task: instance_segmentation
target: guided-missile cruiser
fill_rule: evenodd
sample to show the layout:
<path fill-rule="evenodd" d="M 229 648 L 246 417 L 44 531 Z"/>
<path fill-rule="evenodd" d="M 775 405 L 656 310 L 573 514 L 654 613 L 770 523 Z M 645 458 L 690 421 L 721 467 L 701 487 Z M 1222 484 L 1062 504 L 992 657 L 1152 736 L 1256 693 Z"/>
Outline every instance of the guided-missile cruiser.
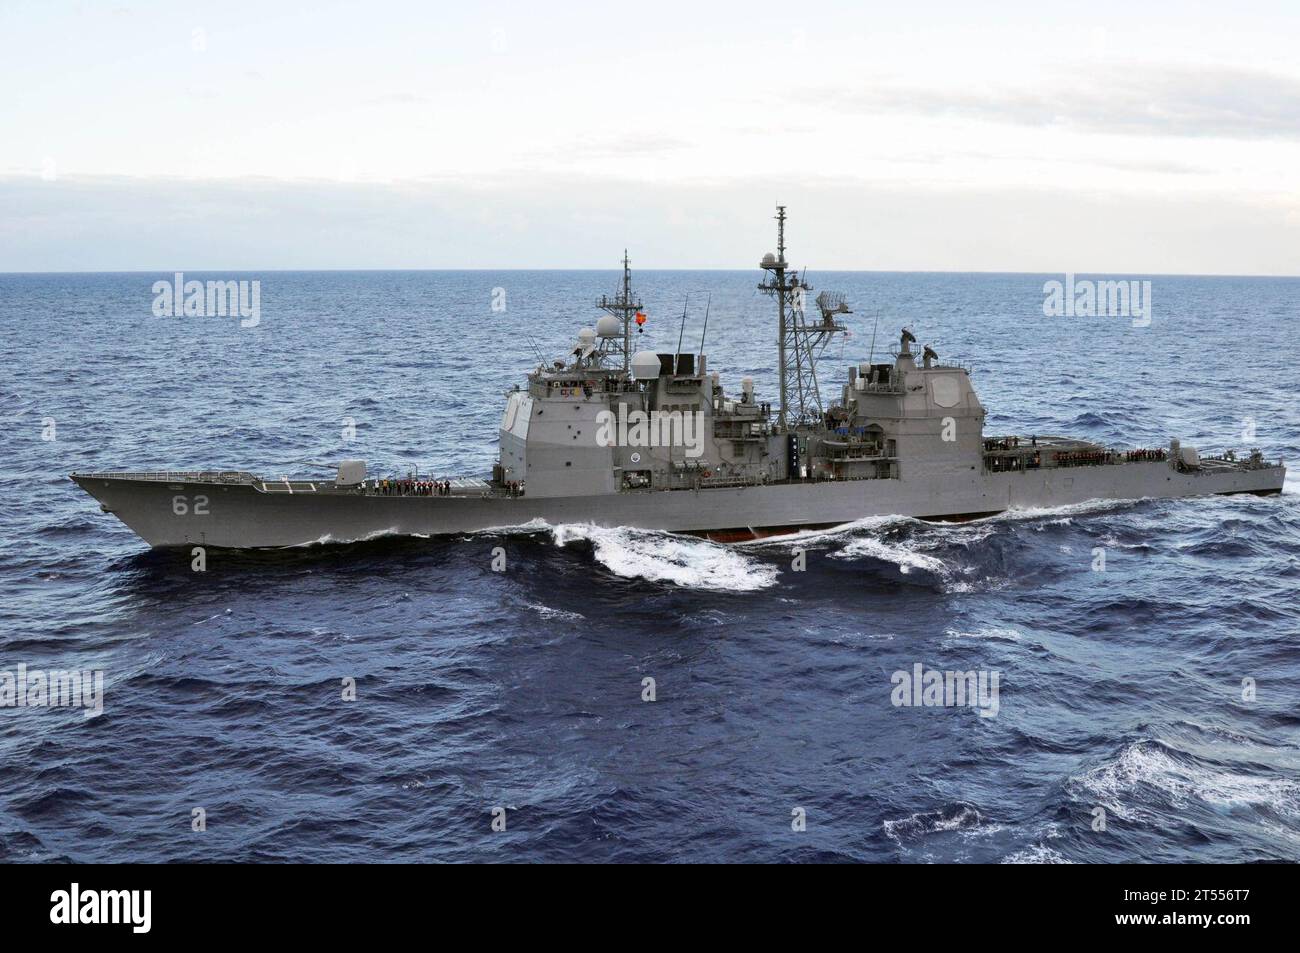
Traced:
<path fill-rule="evenodd" d="M 604 313 L 561 360 L 541 364 L 508 394 L 500 425 L 498 461 L 482 477 L 376 476 L 360 460 L 343 460 L 327 478 L 269 479 L 245 471 L 78 472 L 70 478 L 152 547 L 258 548 L 353 542 L 388 535 L 459 534 L 535 523 L 638 527 L 730 541 L 842 524 L 872 515 L 904 515 L 930 520 L 971 519 L 1019 508 L 1053 507 L 1092 500 L 1190 497 L 1217 494 L 1279 494 L 1286 468 L 1255 451 L 1209 456 L 1172 438 L 1166 447 L 1118 449 L 1064 436 L 984 434 L 985 413 L 966 367 L 945 363 L 904 328 L 891 361 L 853 363 L 833 399 L 823 402 L 818 363 L 828 343 L 844 333 L 848 302 L 823 290 L 808 308 L 810 284 L 786 259 L 784 207 L 777 206 L 777 251 L 762 256 L 759 289 L 775 300 L 779 403 L 762 400 L 748 377 L 737 392 L 727 392 L 702 353 L 632 352 L 632 324 L 644 321 L 644 309 L 634 293 L 626 253 L 618 292 L 595 303 Z"/>

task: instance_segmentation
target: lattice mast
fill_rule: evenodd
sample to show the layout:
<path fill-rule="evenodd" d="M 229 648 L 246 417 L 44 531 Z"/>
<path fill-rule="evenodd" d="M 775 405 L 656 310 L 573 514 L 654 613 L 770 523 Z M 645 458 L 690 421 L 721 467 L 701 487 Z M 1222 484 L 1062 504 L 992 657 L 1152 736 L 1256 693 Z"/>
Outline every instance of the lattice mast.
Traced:
<path fill-rule="evenodd" d="M 822 306 L 821 323 L 809 325 L 805 318 L 805 297 L 812 288 L 796 271 L 788 268 L 784 238 L 785 206 L 777 205 L 778 238 L 777 253 L 765 255 L 760 264 L 769 277 L 758 285 L 759 290 L 776 297 L 778 305 L 778 334 L 777 338 L 780 399 L 777 426 L 779 431 L 785 432 L 793 425 L 821 418 L 822 406 L 816 374 L 817 358 L 834 335 L 846 329 L 835 321 L 832 315 L 849 312 L 840 295 L 835 298 L 833 307 Z M 823 306 L 823 299 L 819 296 L 818 304 Z"/>
<path fill-rule="evenodd" d="M 622 343 L 623 371 L 628 373 L 630 365 L 630 329 L 633 319 L 637 313 L 644 310 L 640 299 L 634 297 L 631 288 L 630 263 L 626 248 L 623 260 L 623 275 L 620 289 L 613 298 L 602 296 L 596 303 L 597 307 L 619 319 L 623 328 Z"/>

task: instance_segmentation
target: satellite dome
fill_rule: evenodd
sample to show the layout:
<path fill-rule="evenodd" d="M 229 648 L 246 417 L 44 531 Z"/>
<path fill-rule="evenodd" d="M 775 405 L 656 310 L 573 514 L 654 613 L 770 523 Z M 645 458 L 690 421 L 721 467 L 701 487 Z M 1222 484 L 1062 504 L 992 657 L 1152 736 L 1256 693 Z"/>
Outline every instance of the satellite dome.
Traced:
<path fill-rule="evenodd" d="M 765 266 L 775 265 L 776 261 L 776 258 L 774 253 L 769 252 L 762 257 L 762 265 Z"/>
<path fill-rule="evenodd" d="M 622 332 L 622 326 L 620 321 L 612 315 L 604 315 L 598 321 L 596 327 L 596 334 L 602 338 L 612 338 L 621 336 Z"/>
<path fill-rule="evenodd" d="M 635 378 L 639 380 L 650 380 L 657 379 L 660 373 L 661 363 L 658 355 L 654 352 L 642 350 L 635 353 L 631 359 L 631 369 Z"/>
<path fill-rule="evenodd" d="M 578 333 L 578 342 L 584 347 L 594 344 L 596 336 L 596 331 L 590 328 L 582 328 Z"/>

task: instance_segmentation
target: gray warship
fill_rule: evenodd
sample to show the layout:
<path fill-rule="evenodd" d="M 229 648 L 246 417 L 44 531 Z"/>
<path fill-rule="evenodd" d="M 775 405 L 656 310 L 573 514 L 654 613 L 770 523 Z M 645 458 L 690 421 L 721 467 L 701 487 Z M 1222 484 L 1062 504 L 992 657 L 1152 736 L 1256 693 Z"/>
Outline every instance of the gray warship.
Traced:
<path fill-rule="evenodd" d="M 869 516 L 900 515 L 930 520 L 974 519 L 1016 509 L 1054 507 L 1094 500 L 1281 493 L 1286 469 L 1255 451 L 1208 456 L 1174 439 L 1166 446 L 1123 450 L 1062 436 L 985 435 L 985 413 L 966 367 L 946 364 L 904 328 L 891 361 L 854 363 L 834 399 L 823 404 L 817 365 L 828 343 L 844 332 L 843 316 L 851 312 L 842 296 L 823 292 L 807 307 L 810 284 L 786 262 L 784 206 L 777 206 L 777 250 L 762 257 L 760 289 L 776 301 L 779 404 L 760 401 L 751 378 L 742 379 L 739 393 L 728 393 L 701 353 L 632 351 L 632 324 L 645 320 L 625 252 L 619 291 L 596 302 L 603 314 L 593 328 L 583 328 L 565 359 L 541 365 L 508 394 L 499 432 L 499 457 L 489 476 L 453 478 L 371 476 L 364 461 L 346 460 L 327 478 L 269 479 L 244 471 L 78 472 L 70 478 L 153 547 L 268 548 L 363 541 L 383 536 L 457 534 L 530 525 L 575 523 L 660 530 L 731 541 L 843 524 Z"/>

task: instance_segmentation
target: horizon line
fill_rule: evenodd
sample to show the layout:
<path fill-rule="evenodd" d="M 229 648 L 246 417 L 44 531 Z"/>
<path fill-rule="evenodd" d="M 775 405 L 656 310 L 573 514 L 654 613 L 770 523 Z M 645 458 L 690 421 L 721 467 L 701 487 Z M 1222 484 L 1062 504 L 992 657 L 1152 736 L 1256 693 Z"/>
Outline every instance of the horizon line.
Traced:
<path fill-rule="evenodd" d="M 558 273 L 602 273 L 621 274 L 622 268 L 564 267 L 475 267 L 405 268 L 235 268 L 201 267 L 196 268 L 68 269 L 27 271 L 0 270 L 0 276 L 107 275 L 158 275 L 190 272 L 200 274 L 302 274 L 462 273 L 467 272 L 500 273 L 504 272 L 525 273 L 547 272 Z M 904 269 L 816 268 L 790 269 L 810 274 L 945 275 L 1039 276 L 1073 275 L 1136 278 L 1219 278 L 1300 279 L 1300 274 L 1173 272 L 1126 272 L 1084 269 L 1045 271 L 959 269 Z M 680 267 L 676 268 L 638 268 L 633 273 L 687 272 L 732 273 L 760 272 L 761 269 L 735 268 Z"/>

